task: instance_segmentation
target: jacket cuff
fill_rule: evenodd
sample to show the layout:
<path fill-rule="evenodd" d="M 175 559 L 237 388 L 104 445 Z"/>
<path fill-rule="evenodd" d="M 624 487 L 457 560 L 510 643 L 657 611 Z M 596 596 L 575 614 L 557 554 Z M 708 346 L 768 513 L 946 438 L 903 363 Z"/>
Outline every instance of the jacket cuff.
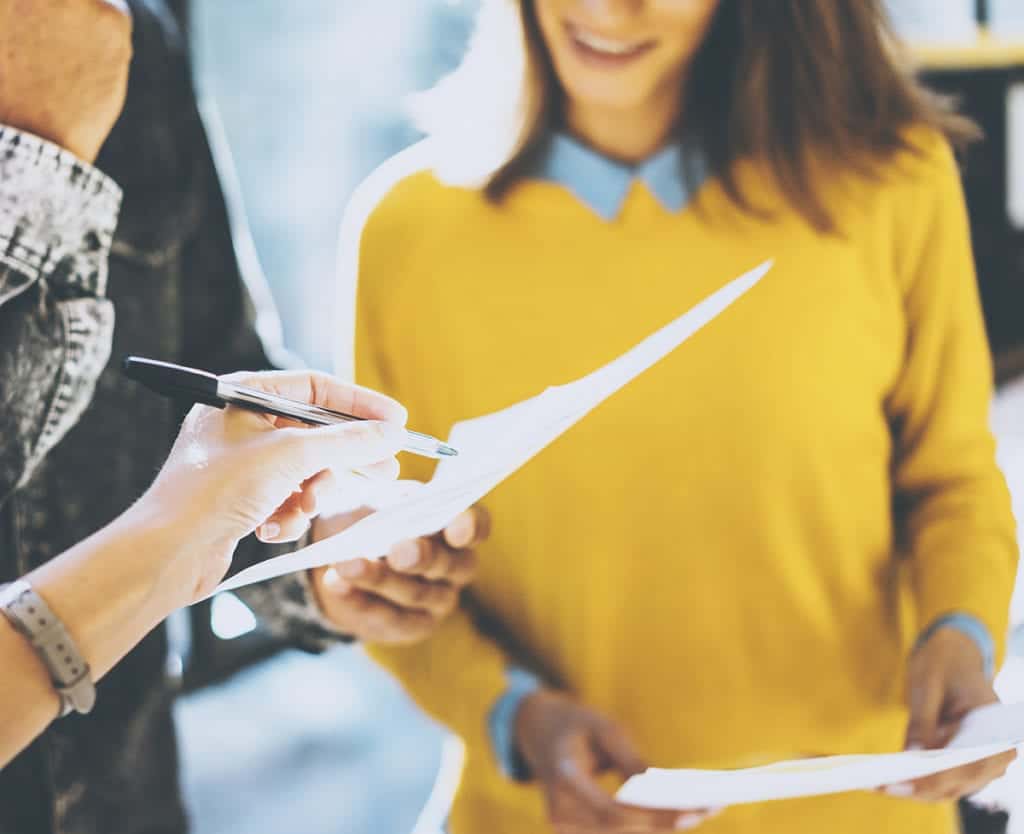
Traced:
<path fill-rule="evenodd" d="M 991 681 L 994 677 L 995 671 L 995 644 L 989 628 L 977 618 L 972 615 L 960 612 L 957 612 L 942 616 L 932 622 L 921 634 L 915 644 L 915 650 L 922 645 L 937 631 L 942 628 L 951 628 L 960 632 L 975 642 L 982 655 L 986 678 Z"/>
<path fill-rule="evenodd" d="M 74 289 L 73 295 L 103 296 L 106 288 L 106 261 L 113 239 L 122 198 L 122 191 L 110 178 L 57 145 L 19 130 L 0 125 L 0 265 L 10 267 L 0 279 L 0 304 L 16 295 L 42 275 L 53 274 L 56 285 Z"/>
<path fill-rule="evenodd" d="M 341 632 L 323 613 L 316 599 L 316 594 L 311 582 L 309 570 L 302 570 L 293 575 L 295 581 L 301 590 L 305 606 L 303 621 L 306 627 L 321 635 L 321 641 L 327 646 L 336 643 L 352 643 L 357 640 L 354 636 Z"/>
<path fill-rule="evenodd" d="M 530 780 L 529 770 L 517 747 L 515 737 L 515 725 L 519 709 L 525 698 L 541 689 L 543 685 L 540 679 L 534 675 L 520 668 L 511 668 L 506 672 L 507 688 L 494 705 L 488 716 L 488 730 L 494 754 L 499 767 L 504 776 L 514 781 L 523 782 Z"/>

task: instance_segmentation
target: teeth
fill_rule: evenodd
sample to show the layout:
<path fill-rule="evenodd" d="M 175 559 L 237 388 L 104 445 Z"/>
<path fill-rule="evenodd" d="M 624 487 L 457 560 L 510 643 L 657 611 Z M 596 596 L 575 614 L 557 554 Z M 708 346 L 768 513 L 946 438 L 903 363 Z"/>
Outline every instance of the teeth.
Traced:
<path fill-rule="evenodd" d="M 596 51 L 617 55 L 626 55 L 636 51 L 644 44 L 640 43 L 625 43 L 607 39 L 580 29 L 573 29 L 572 33 L 574 38 L 584 45 Z"/>

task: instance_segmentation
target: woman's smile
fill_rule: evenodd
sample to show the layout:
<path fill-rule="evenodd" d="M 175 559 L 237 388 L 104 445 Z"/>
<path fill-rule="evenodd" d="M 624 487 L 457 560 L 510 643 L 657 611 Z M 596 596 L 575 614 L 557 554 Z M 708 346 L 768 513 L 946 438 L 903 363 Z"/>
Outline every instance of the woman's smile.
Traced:
<path fill-rule="evenodd" d="M 626 39 L 619 37 L 609 37 L 571 22 L 566 22 L 563 29 L 577 59 L 593 68 L 604 69 L 617 69 L 634 62 L 646 55 L 657 46 L 657 40 L 650 38 L 638 38 Z"/>

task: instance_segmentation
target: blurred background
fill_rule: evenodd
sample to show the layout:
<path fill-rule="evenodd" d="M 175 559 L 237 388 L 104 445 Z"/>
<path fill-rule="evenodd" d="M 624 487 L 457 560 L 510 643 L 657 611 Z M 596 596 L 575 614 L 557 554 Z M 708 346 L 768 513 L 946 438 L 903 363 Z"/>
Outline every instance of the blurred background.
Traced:
<path fill-rule="evenodd" d="M 471 30 L 474 0 L 192 0 L 187 10 L 200 94 L 236 224 L 237 245 L 253 278 L 269 289 L 280 311 L 284 344 L 307 363 L 328 368 L 333 347 L 330 316 L 339 222 L 349 193 L 377 164 L 417 139 L 402 110 L 408 93 L 428 87 L 458 62 Z M 439 768 L 455 754 L 442 733 L 408 705 L 397 687 L 354 648 L 342 648 L 319 658 L 281 650 L 255 627 L 251 614 L 234 597 L 222 597 L 174 622 L 176 651 L 170 663 L 187 693 L 178 705 L 184 776 L 197 834 L 349 834 L 438 831 L 448 786 L 443 778 L 429 803 Z M 1013 489 L 1018 518 L 1024 518 L 1024 0 L 890 0 L 891 13 L 931 84 L 960 97 L 963 108 L 981 122 L 988 138 L 968 155 L 965 177 L 986 314 L 1001 387 L 994 418 L 1003 465 Z M 1015 653 L 999 681 L 1004 697 L 1024 701 L 1024 589 L 1017 589 Z M 1019 807 L 1010 831 L 1024 832 L 1024 766 L 1019 765 L 983 798 Z"/>

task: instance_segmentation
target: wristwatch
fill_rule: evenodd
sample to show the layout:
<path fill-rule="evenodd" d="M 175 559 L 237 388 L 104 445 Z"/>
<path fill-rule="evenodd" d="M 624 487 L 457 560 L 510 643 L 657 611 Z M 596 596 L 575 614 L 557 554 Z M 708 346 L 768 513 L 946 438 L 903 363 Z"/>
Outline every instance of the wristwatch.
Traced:
<path fill-rule="evenodd" d="M 0 611 L 17 631 L 27 639 L 49 672 L 54 688 L 60 699 L 60 718 L 73 711 L 83 714 L 90 713 L 97 698 L 89 667 L 62 623 L 38 593 L 23 579 L 0 587 Z"/>

